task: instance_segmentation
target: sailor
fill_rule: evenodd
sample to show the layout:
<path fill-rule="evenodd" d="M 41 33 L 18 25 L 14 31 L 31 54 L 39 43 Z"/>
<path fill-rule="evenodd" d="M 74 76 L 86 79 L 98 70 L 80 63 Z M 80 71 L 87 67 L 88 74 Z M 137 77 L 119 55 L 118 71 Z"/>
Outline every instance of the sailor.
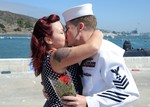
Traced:
<path fill-rule="evenodd" d="M 84 60 L 81 64 L 83 72 L 82 78 L 83 90 L 82 96 L 80 95 L 75 96 L 77 97 L 71 96 L 63 96 L 61 99 L 64 106 L 69 106 L 84 107 L 85 105 L 89 107 L 121 107 L 134 101 L 138 99 L 139 97 L 139 93 L 136 85 L 131 73 L 127 67 L 124 60 L 123 55 L 125 51 L 123 49 L 111 42 L 103 39 L 101 48 L 99 50 L 95 55 L 89 58 Z M 91 17 L 95 18 L 92 8 L 92 4 L 88 3 L 90 4 L 85 4 L 74 7 L 68 10 L 63 13 L 63 16 L 66 22 L 66 30 L 67 28 L 66 34 L 70 33 L 69 36 L 71 36 L 66 38 L 69 38 L 74 37 L 74 41 L 70 41 L 75 45 L 78 45 L 82 43 L 85 43 L 90 34 L 92 34 L 94 30 L 90 30 L 93 29 L 89 26 L 93 24 L 91 23 L 96 23 L 96 19 L 90 20 L 85 20 L 89 18 L 87 17 Z M 83 39 L 78 39 L 78 38 L 82 38 Z M 73 36 L 70 35 L 72 33 Z"/>

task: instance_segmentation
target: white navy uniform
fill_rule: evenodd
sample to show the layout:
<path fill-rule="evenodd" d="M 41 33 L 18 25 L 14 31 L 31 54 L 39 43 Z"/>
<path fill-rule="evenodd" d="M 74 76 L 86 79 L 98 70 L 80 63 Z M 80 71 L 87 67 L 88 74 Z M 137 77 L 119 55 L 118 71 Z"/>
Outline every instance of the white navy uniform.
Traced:
<path fill-rule="evenodd" d="M 123 49 L 116 45 L 106 40 L 102 40 L 102 45 L 100 49 L 97 54 L 83 61 L 82 60 L 83 77 L 82 75 L 83 90 L 83 94 L 84 96 L 85 94 L 88 106 L 89 107 L 122 107 L 127 104 L 132 102 L 139 98 L 139 93 L 134 80 L 129 70 L 126 65 L 123 57 L 124 51 Z"/>

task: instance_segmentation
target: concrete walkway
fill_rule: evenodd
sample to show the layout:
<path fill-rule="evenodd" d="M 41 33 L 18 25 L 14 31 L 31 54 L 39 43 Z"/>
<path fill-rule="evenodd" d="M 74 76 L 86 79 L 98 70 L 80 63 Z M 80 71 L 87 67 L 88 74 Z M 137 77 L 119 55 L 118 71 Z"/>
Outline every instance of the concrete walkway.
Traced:
<path fill-rule="evenodd" d="M 42 106 L 44 103 L 44 98 L 42 92 L 42 87 L 40 83 L 40 77 L 34 77 L 34 75 L 33 73 L 21 72 L 22 73 L 16 72 L 18 73 L 4 74 L 0 74 L 0 107 L 42 107 Z"/>
<path fill-rule="evenodd" d="M 45 100 L 42 93 L 42 87 L 40 83 L 41 82 L 40 77 L 35 77 L 33 73 L 25 72 L 14 72 L 16 73 L 4 74 L 0 74 L 0 107 L 42 107 L 45 101 Z M 150 71 L 146 70 L 142 70 L 144 71 L 131 71 L 136 82 L 141 96 L 139 100 L 135 101 L 132 105 L 128 105 L 127 107 L 150 107 L 150 99 L 149 95 L 150 91 Z"/>

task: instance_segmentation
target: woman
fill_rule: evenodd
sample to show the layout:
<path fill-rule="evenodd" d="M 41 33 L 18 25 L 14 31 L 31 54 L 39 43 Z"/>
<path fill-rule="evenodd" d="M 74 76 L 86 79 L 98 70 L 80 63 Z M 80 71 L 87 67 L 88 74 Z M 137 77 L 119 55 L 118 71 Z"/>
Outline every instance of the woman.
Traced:
<path fill-rule="evenodd" d="M 79 92 L 79 83 L 78 85 L 79 76 L 77 73 L 79 67 L 78 64 L 74 64 L 76 63 L 95 54 L 98 50 L 101 44 L 102 35 L 98 36 L 99 31 L 95 31 L 93 35 L 88 41 L 88 42 L 82 45 L 74 47 L 65 47 L 66 45 L 66 38 L 62 24 L 61 24 L 59 16 L 53 14 L 48 17 L 44 17 L 38 20 L 35 25 L 34 28 L 31 40 L 31 55 L 33 67 L 35 72 L 35 76 L 39 76 L 41 73 L 42 83 L 44 87 L 44 88 L 47 93 L 49 98 L 46 102 L 44 106 L 45 107 L 62 107 L 62 105 L 59 98 L 55 92 L 54 88 L 49 80 L 49 78 L 57 79 L 63 74 L 65 70 L 69 71 L 72 77 L 75 88 L 78 94 Z M 56 60 L 60 61 L 64 63 L 59 64 L 59 68 L 56 64 Z M 54 55 L 59 54 L 60 54 L 60 50 L 62 52 L 59 58 Z M 73 66 L 68 66 L 71 65 Z"/>

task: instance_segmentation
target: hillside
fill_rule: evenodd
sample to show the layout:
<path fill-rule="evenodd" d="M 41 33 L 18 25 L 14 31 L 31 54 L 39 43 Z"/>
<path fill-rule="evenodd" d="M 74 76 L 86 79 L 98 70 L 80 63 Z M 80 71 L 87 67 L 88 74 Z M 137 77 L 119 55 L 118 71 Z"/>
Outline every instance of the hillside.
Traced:
<path fill-rule="evenodd" d="M 0 11 L 0 34 L 27 34 L 32 32 L 33 28 L 34 25 L 37 20 L 38 19 L 27 16 L 14 13 L 6 11 Z"/>

